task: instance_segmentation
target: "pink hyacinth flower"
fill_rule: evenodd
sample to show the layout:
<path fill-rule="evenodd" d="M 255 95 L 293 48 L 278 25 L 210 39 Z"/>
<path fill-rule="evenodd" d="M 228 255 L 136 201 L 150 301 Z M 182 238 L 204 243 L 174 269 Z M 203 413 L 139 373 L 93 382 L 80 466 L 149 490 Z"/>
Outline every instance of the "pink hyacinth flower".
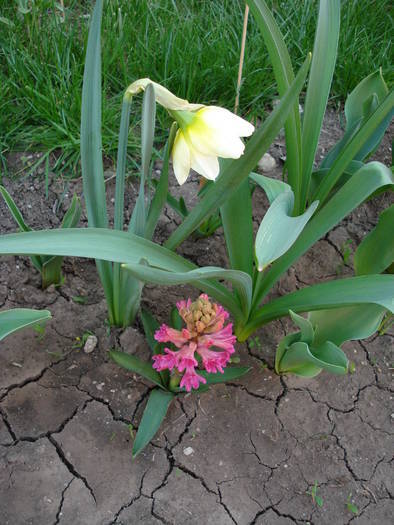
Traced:
<path fill-rule="evenodd" d="M 206 379 L 196 373 L 194 367 L 187 367 L 185 372 L 180 383 L 180 388 L 185 387 L 186 391 L 189 392 L 193 389 L 191 388 L 197 389 L 199 388 L 199 384 L 200 382 L 204 384 L 206 383 Z"/>
<path fill-rule="evenodd" d="M 224 351 L 222 352 L 216 352 L 200 346 L 197 350 L 198 354 L 201 356 L 205 370 L 210 373 L 215 373 L 219 371 L 220 373 L 224 373 L 223 369 L 226 365 L 230 359 L 230 354 Z"/>
<path fill-rule="evenodd" d="M 173 351 L 167 348 L 163 349 L 167 354 L 159 354 L 152 356 L 153 362 L 154 360 L 153 368 L 159 371 L 166 369 L 172 370 L 176 366 L 177 360 L 176 356 L 176 352 Z"/>
<path fill-rule="evenodd" d="M 179 348 L 183 346 L 190 339 L 190 335 L 188 330 L 184 328 L 180 331 L 170 327 L 164 324 L 162 324 L 160 328 L 155 332 L 155 336 L 156 341 L 161 342 L 171 342 Z"/>
<path fill-rule="evenodd" d="M 224 328 L 216 332 L 201 336 L 199 343 L 203 346 L 208 347 L 213 346 L 221 348 L 230 354 L 234 353 L 235 351 L 234 345 L 236 341 L 236 337 L 232 333 L 232 324 L 230 323 Z"/>
<path fill-rule="evenodd" d="M 155 332 L 155 339 L 160 342 L 172 342 L 178 350 L 165 349 L 165 354 L 153 355 L 153 367 L 159 371 L 166 369 L 176 370 L 183 375 L 179 387 L 185 387 L 188 392 L 193 388 L 198 388 L 200 383 L 206 383 L 205 378 L 197 374 L 196 370 L 200 364 L 196 357 L 196 351 L 200 358 L 200 363 L 208 373 L 224 372 L 224 368 L 230 360 L 230 355 L 235 351 L 234 346 L 236 338 L 232 333 L 232 323 L 224 327 L 224 323 L 229 316 L 228 312 L 219 304 L 211 303 L 206 294 L 201 294 L 197 300 L 192 303 L 191 299 L 179 301 L 177 305 L 179 313 L 186 325 L 182 330 L 177 330 L 164 324 Z M 222 351 L 214 351 L 209 348 L 213 346 L 224 350 Z"/>

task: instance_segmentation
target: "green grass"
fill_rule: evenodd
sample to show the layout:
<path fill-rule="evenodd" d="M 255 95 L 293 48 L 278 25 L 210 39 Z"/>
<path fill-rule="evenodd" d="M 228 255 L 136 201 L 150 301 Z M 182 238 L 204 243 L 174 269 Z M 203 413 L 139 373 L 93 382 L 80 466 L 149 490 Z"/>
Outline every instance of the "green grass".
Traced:
<path fill-rule="evenodd" d="M 102 41 L 103 87 L 104 91 L 103 120 L 103 148 L 106 155 L 113 158 L 116 150 L 122 92 L 135 79 L 147 76 L 165 85 L 179 96 L 194 102 L 222 105 L 231 109 L 234 104 L 244 4 L 239 0 L 205 1 L 197 0 L 112 0 L 105 2 Z M 65 0 L 65 13 L 54 0 L 0 0 L 0 160 L 5 165 L 6 152 L 18 150 L 37 150 L 57 153 L 57 169 L 67 176 L 78 175 L 80 114 L 83 65 L 91 1 Z M 393 73 L 390 69 L 390 0 L 375 2 L 348 0 L 343 2 L 341 32 L 338 61 L 332 89 L 332 99 L 343 101 L 350 90 L 366 75 L 382 66 L 386 81 L 392 82 Z M 250 19 L 240 103 L 241 112 L 251 118 L 262 114 L 266 105 L 276 96 L 275 84 L 265 47 L 254 21 Z M 316 0 L 287 0 L 270 2 L 286 39 L 296 69 L 313 45 L 317 6 Z M 159 127 L 163 129 L 170 123 L 164 111 L 159 111 Z M 138 99 L 133 112 L 133 126 L 138 128 L 140 103 Z M 130 131 L 130 152 L 138 141 L 137 134 Z"/>

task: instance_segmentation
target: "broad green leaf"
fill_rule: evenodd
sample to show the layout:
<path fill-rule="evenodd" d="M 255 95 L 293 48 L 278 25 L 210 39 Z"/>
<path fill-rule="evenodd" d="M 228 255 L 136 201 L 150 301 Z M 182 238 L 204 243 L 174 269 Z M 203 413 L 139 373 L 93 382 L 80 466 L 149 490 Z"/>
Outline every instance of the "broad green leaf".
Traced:
<path fill-rule="evenodd" d="M 307 319 L 301 316 L 290 310 L 289 312 L 292 320 L 296 325 L 300 328 L 301 332 L 300 340 L 310 345 L 314 340 L 314 330 L 311 322 Z"/>
<path fill-rule="evenodd" d="M 5 310 L 0 312 L 0 341 L 8 335 L 18 330 L 51 318 L 51 313 L 47 310 L 38 310 L 20 308 Z"/>
<path fill-rule="evenodd" d="M 301 211 L 305 209 L 312 170 L 324 115 L 327 103 L 336 62 L 340 22 L 340 0 L 320 0 L 319 14 L 312 56 L 312 60 L 305 102 L 302 129 L 302 170 Z"/>
<path fill-rule="evenodd" d="M 385 275 L 373 275 L 356 277 L 325 282 L 304 288 L 273 300 L 262 307 L 253 315 L 242 333 L 238 338 L 244 340 L 256 329 L 263 324 L 288 314 L 289 310 L 301 312 L 346 306 L 352 306 L 366 304 L 372 304 L 379 305 L 393 312 L 394 308 L 394 276 L 383 274 Z"/>
<path fill-rule="evenodd" d="M 310 61 L 310 55 L 308 55 L 296 78 L 281 100 L 279 104 L 250 139 L 246 145 L 244 154 L 239 158 L 226 164 L 213 185 L 207 191 L 203 198 L 193 209 L 165 243 L 166 247 L 173 250 L 185 239 L 210 215 L 221 206 L 248 176 L 255 167 L 262 156 L 266 152 L 283 125 L 291 110 L 305 81 Z"/>
<path fill-rule="evenodd" d="M 258 264 L 258 270 L 261 271 L 267 266 L 286 252 L 294 243 L 311 217 L 318 206 L 318 202 L 313 202 L 305 213 L 297 217 L 291 217 L 294 205 L 294 195 L 292 191 L 280 193 L 268 209 L 259 227 L 256 237 L 255 247 Z"/>
<path fill-rule="evenodd" d="M 394 178 L 390 169 L 378 162 L 370 162 L 357 172 L 329 201 L 323 208 L 319 210 L 309 222 L 295 243 L 281 258 L 274 262 L 272 266 L 263 277 L 261 283 L 255 290 L 252 308 L 256 308 L 262 299 L 268 292 L 283 273 L 314 244 L 368 197 L 378 189 L 388 187 L 394 183 Z"/>
<path fill-rule="evenodd" d="M 363 122 L 347 143 L 341 150 L 333 163 L 330 167 L 328 172 L 322 181 L 317 191 L 314 196 L 314 200 L 319 200 L 321 206 L 324 204 L 330 192 L 340 178 L 344 171 L 351 161 L 355 159 L 358 152 L 364 147 L 374 134 L 378 128 L 389 116 L 393 114 L 394 102 L 394 90 L 391 91 L 369 116 Z"/>
<path fill-rule="evenodd" d="M 360 161 L 352 160 L 346 168 L 341 176 L 331 191 L 334 192 L 344 185 L 356 172 L 364 166 L 364 163 Z M 312 173 L 309 190 L 309 194 L 312 195 L 316 192 L 323 179 L 329 171 L 329 168 L 322 168 Z"/>
<path fill-rule="evenodd" d="M 165 417 L 169 406 L 171 402 L 174 398 L 174 394 L 168 391 L 164 391 L 157 389 L 155 389 L 151 392 L 140 423 L 136 437 L 133 444 L 132 454 L 134 458 L 145 448 L 154 437 Z"/>
<path fill-rule="evenodd" d="M 127 353 L 115 350 L 111 350 L 109 353 L 110 358 L 117 364 L 123 368 L 130 371 L 134 372 L 142 376 L 158 386 L 163 389 L 165 389 L 164 385 L 163 385 L 159 374 L 152 366 L 152 362 L 146 362 L 141 360 L 135 356 Z"/>
<path fill-rule="evenodd" d="M 184 324 L 184 322 L 182 318 L 179 313 L 178 309 L 175 305 L 171 310 L 170 316 L 171 322 L 171 326 L 177 330 L 181 330 Z"/>
<path fill-rule="evenodd" d="M 239 270 L 251 275 L 253 271 L 253 217 L 251 193 L 248 178 L 240 184 L 237 192 L 233 193 L 225 203 L 221 206 L 220 211 L 230 265 L 232 269 Z"/>
<path fill-rule="evenodd" d="M 154 88 L 153 84 L 148 84 L 144 90 L 142 110 L 141 135 L 141 149 L 142 155 L 141 168 L 140 187 L 138 197 L 134 208 L 129 227 L 129 231 L 137 235 L 144 236 L 145 232 L 146 219 L 145 186 L 149 181 L 150 171 L 150 167 L 152 155 L 155 123 L 156 105 Z"/>
<path fill-rule="evenodd" d="M 117 325 L 125 327 L 131 325 L 134 321 L 140 306 L 141 297 L 144 284 L 140 281 L 131 276 L 129 272 L 125 272 L 121 266 L 120 277 L 120 305 L 119 316 L 117 319 Z"/>
<path fill-rule="evenodd" d="M 294 75 L 290 57 L 284 39 L 278 26 L 271 12 L 266 3 L 262 0 L 247 0 L 250 9 L 262 33 L 272 64 L 276 82 L 278 86 L 279 96 L 283 98 L 294 80 Z M 291 110 L 285 120 L 286 148 L 288 176 L 288 181 L 296 196 L 296 210 L 298 210 L 302 179 L 301 178 L 301 128 L 299 110 L 298 92 L 291 104 Z"/>
<path fill-rule="evenodd" d="M 184 272 L 173 272 L 147 266 L 136 264 L 125 264 L 123 267 L 131 272 L 137 278 L 145 282 L 153 283 L 165 286 L 170 286 L 188 283 L 194 283 L 201 289 L 200 283 L 208 279 L 222 279 L 230 281 L 238 293 L 244 317 L 247 318 L 250 307 L 252 291 L 252 281 L 250 276 L 244 272 L 233 270 L 229 270 L 216 267 L 204 267 Z M 224 302 L 221 304 L 232 311 L 234 315 L 239 316 L 239 308 L 234 300 Z"/>
<path fill-rule="evenodd" d="M 159 181 L 156 186 L 155 193 L 150 206 L 145 229 L 145 236 L 147 239 L 151 239 L 162 211 L 167 199 L 168 189 L 169 160 L 177 128 L 176 123 L 173 123 L 165 149 L 162 172 L 161 172 Z"/>
<path fill-rule="evenodd" d="M 101 58 L 100 35 L 103 0 L 97 0 L 93 12 L 90 25 L 86 55 L 83 81 L 81 117 L 81 163 L 84 193 L 89 227 L 106 228 L 108 223 L 102 156 L 101 123 Z M 112 267 L 111 263 L 95 260 L 108 305 L 110 320 L 113 324 Z"/>
<path fill-rule="evenodd" d="M 142 258 L 147 260 L 150 265 L 174 272 L 187 272 L 197 268 L 194 264 L 157 244 L 128 232 L 118 231 L 101 228 L 80 228 L 76 229 L 61 229 L 11 234 L 0 236 L 0 254 L 11 254 L 30 255 L 36 253 L 60 255 L 64 256 L 93 258 L 123 263 L 138 264 Z M 219 283 L 205 280 L 199 284 L 202 290 L 216 299 L 220 304 L 227 305 L 233 311 L 237 311 L 237 303 L 229 290 Z"/>
<path fill-rule="evenodd" d="M 137 278 L 145 282 L 154 283 L 165 286 L 170 286 L 187 283 L 192 283 L 197 287 L 202 290 L 201 283 L 205 283 L 209 279 L 222 279 L 230 281 L 238 294 L 242 309 L 242 314 L 238 303 L 232 295 L 228 297 L 223 297 L 221 304 L 230 310 L 237 319 L 242 315 L 245 319 L 249 313 L 252 290 L 252 281 L 249 275 L 243 272 L 235 270 L 229 270 L 216 267 L 204 267 L 184 272 L 173 272 L 147 266 L 125 264 L 124 268 L 131 272 Z"/>
<path fill-rule="evenodd" d="M 331 341 L 339 346 L 349 340 L 357 340 L 367 338 L 377 331 L 384 316 L 386 311 L 384 307 L 374 304 L 362 304 L 362 305 L 326 310 L 313 311 L 309 313 L 309 320 L 315 330 L 315 334 L 313 344 L 317 346 L 327 341 Z"/>
<path fill-rule="evenodd" d="M 346 374 L 348 369 L 348 361 L 346 356 L 340 348 L 329 341 L 317 348 L 313 349 L 309 348 L 308 344 L 301 342 L 295 342 L 289 347 L 285 351 L 278 365 L 278 373 L 291 373 L 306 377 L 313 377 L 317 375 L 323 370 L 336 374 Z"/>
<path fill-rule="evenodd" d="M 264 190 L 268 199 L 270 204 L 282 193 L 288 191 L 292 191 L 290 186 L 286 183 L 280 180 L 275 179 L 256 173 L 252 172 L 248 177 L 252 180 Z"/>
<path fill-rule="evenodd" d="M 320 168 L 329 168 L 333 163 L 343 148 L 363 122 L 368 118 L 377 105 L 381 103 L 388 93 L 388 89 L 383 78 L 381 68 L 367 77 L 360 82 L 348 97 L 345 103 L 346 129 L 343 137 L 329 152 L 322 162 Z M 391 119 L 390 113 L 354 158 L 362 160 L 378 146 Z"/>
<path fill-rule="evenodd" d="M 292 333 L 282 338 L 277 348 L 275 356 L 275 372 L 280 375 L 279 366 L 280 362 L 283 356 L 290 346 L 295 342 L 300 342 L 300 333 Z"/>
<path fill-rule="evenodd" d="M 381 273 L 391 266 L 394 260 L 394 204 L 381 213 L 378 224 L 363 240 L 357 249 L 354 258 L 354 266 L 357 275 L 361 275 L 375 273 Z"/>

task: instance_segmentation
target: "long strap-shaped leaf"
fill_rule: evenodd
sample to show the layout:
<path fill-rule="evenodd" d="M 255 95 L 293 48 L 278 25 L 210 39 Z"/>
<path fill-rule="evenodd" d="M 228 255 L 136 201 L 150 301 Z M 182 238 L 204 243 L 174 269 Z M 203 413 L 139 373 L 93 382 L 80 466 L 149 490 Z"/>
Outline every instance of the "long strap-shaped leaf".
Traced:
<path fill-rule="evenodd" d="M 387 96 L 353 136 L 337 157 L 327 173 L 324 177 L 312 200 L 319 200 L 322 206 L 326 200 L 331 190 L 335 185 L 347 166 L 351 162 L 358 152 L 374 133 L 381 123 L 386 119 L 389 114 L 393 112 L 394 104 L 394 89 Z"/>
<path fill-rule="evenodd" d="M 244 340 L 256 329 L 262 325 L 274 319 L 288 315 L 289 311 L 301 312 L 362 304 L 374 304 L 382 306 L 393 312 L 394 308 L 394 276 L 388 275 L 369 275 L 326 282 L 305 288 L 274 300 L 259 309 L 244 329 L 239 337 Z"/>
<path fill-rule="evenodd" d="M 57 229 L 4 235 L 0 237 L 0 254 L 11 254 L 30 255 L 34 253 L 92 258 L 123 263 L 138 264 L 141 259 L 146 259 L 150 265 L 174 272 L 186 272 L 198 268 L 194 264 L 161 246 L 143 238 L 127 232 L 116 231 L 102 228 L 84 228 L 82 229 Z M 204 291 L 217 299 L 219 303 L 224 304 L 233 298 L 231 292 L 221 284 L 210 281 L 204 281 Z"/>
<path fill-rule="evenodd" d="M 294 74 L 289 53 L 280 30 L 272 14 L 264 0 L 246 0 L 262 33 L 272 64 L 275 77 L 278 87 L 280 97 L 282 98 L 294 80 Z M 288 180 L 295 194 L 295 206 L 294 213 L 298 214 L 300 210 L 301 180 L 301 156 L 302 152 L 301 137 L 301 128 L 299 110 L 298 93 L 292 103 L 292 107 L 285 123 L 286 145 Z"/>
<path fill-rule="evenodd" d="M 240 158 L 227 163 L 216 181 L 208 190 L 198 205 L 196 205 L 180 226 L 172 234 L 165 244 L 167 248 L 173 250 L 197 228 L 202 222 L 225 202 L 254 169 L 258 161 L 267 150 L 283 125 L 305 81 L 311 58 L 310 54 L 300 69 L 295 80 L 279 104 L 263 124 L 254 134 L 246 145 L 245 152 Z"/>
<path fill-rule="evenodd" d="M 100 35 L 103 0 L 97 0 L 92 17 L 89 33 L 83 81 L 81 119 L 81 163 L 84 193 L 89 226 L 101 228 L 106 228 L 108 224 L 104 178 L 103 174 L 101 128 L 101 60 Z M 107 301 L 109 311 L 110 323 L 114 321 L 112 289 L 112 267 L 110 263 L 97 260 L 96 264 Z"/>
<path fill-rule="evenodd" d="M 128 270 L 137 278 L 143 281 L 168 286 L 189 283 L 194 283 L 198 288 L 204 287 L 204 281 L 207 279 L 223 279 L 231 282 L 237 291 L 240 299 L 244 319 L 247 319 L 250 309 L 252 293 L 252 279 L 247 273 L 235 270 L 228 270 L 216 267 L 205 267 L 185 272 L 171 272 L 138 264 L 136 265 L 124 265 L 123 267 Z M 232 311 L 232 313 L 239 317 L 239 306 L 233 297 L 229 297 L 223 305 Z"/>
<path fill-rule="evenodd" d="M 378 162 L 371 162 L 360 169 L 309 222 L 295 243 L 282 257 L 275 261 L 262 280 L 260 285 L 255 291 L 253 300 L 252 309 L 256 307 L 283 273 L 317 241 L 322 237 L 375 191 L 380 188 L 394 183 L 394 178 L 390 169 Z"/>
<path fill-rule="evenodd" d="M 312 59 L 304 110 L 302 137 L 302 171 L 301 212 L 305 207 L 311 175 L 326 106 L 330 89 L 336 61 L 340 22 L 340 0 L 320 0 L 319 17 L 315 37 Z"/>
<path fill-rule="evenodd" d="M 18 330 L 45 320 L 51 318 L 51 313 L 47 310 L 36 310 L 30 309 L 19 308 L 2 311 L 0 313 L 0 340 L 1 340 L 8 335 Z"/>

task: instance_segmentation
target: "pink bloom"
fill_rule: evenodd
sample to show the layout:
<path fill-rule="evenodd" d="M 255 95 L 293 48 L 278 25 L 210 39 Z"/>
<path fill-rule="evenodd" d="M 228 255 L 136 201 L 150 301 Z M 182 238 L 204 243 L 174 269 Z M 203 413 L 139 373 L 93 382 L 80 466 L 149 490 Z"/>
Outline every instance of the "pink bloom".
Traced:
<path fill-rule="evenodd" d="M 179 348 L 183 346 L 190 338 L 190 335 L 187 329 L 182 329 L 182 331 L 179 331 L 164 324 L 162 324 L 160 328 L 155 333 L 155 339 L 159 342 L 171 342 Z"/>
<path fill-rule="evenodd" d="M 197 349 L 198 354 L 202 357 L 203 364 L 206 371 L 210 373 L 215 373 L 219 371 L 220 373 L 224 373 L 223 367 L 225 367 L 227 363 L 230 359 L 230 354 L 224 351 L 222 352 L 218 352 L 210 350 L 207 348 L 199 346 Z"/>
<path fill-rule="evenodd" d="M 182 349 L 176 352 L 177 364 L 177 369 L 181 372 L 187 368 L 195 367 L 198 366 L 198 363 L 194 356 L 195 351 L 197 346 L 195 342 L 190 342 L 189 344 L 182 347 Z"/>
<path fill-rule="evenodd" d="M 197 300 L 192 303 L 191 299 L 179 301 L 177 305 L 179 313 L 187 326 L 180 331 L 163 324 L 155 334 L 155 339 L 160 342 L 172 342 L 178 350 L 164 349 L 165 353 L 153 356 L 153 367 L 159 371 L 166 369 L 172 370 L 174 369 L 183 374 L 179 387 L 185 387 L 188 392 L 193 388 L 198 388 L 200 383 L 206 383 L 206 379 L 195 372 L 200 362 L 195 358 L 196 351 L 200 358 L 201 364 L 208 373 L 223 373 L 224 368 L 230 360 L 230 355 L 235 351 L 234 346 L 236 338 L 232 333 L 232 324 L 224 325 L 229 316 L 228 312 L 219 304 L 211 303 L 206 294 L 201 294 Z M 224 350 L 222 351 L 214 351 L 209 348 L 213 346 Z"/>
<path fill-rule="evenodd" d="M 220 330 L 215 333 L 211 333 L 207 335 L 204 335 L 199 338 L 199 343 L 203 346 L 207 347 L 214 346 L 223 349 L 230 354 L 234 353 L 235 351 L 234 345 L 236 341 L 236 337 L 232 333 L 232 325 L 231 323 L 221 330 Z"/>
<path fill-rule="evenodd" d="M 198 389 L 199 385 L 200 382 L 205 384 L 206 383 L 206 379 L 196 373 L 194 367 L 187 367 L 185 372 L 180 383 L 180 388 L 185 387 L 186 391 L 190 392 L 192 388 Z"/>
<path fill-rule="evenodd" d="M 158 371 L 166 369 L 172 370 L 176 364 L 177 361 L 176 356 L 176 352 L 172 351 L 166 347 L 164 350 L 167 354 L 158 354 L 153 356 L 152 358 L 154 362 L 153 367 Z"/>

